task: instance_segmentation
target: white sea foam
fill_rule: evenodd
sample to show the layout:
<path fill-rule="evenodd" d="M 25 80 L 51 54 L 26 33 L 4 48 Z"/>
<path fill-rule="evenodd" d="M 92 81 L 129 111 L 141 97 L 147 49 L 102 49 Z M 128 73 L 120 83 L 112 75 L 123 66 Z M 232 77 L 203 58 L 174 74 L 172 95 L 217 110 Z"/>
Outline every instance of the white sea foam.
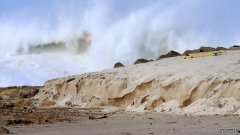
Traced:
<path fill-rule="evenodd" d="M 204 45 L 219 46 L 235 44 L 239 43 L 238 36 L 238 31 L 240 20 L 238 17 L 240 10 L 236 6 L 237 1 L 226 2 L 215 0 L 210 1 L 206 0 L 197 0 L 193 1 L 187 0 L 178 1 L 170 0 L 150 0 L 147 2 L 144 0 L 122 1 L 106 0 L 101 1 L 93 0 L 88 2 L 84 1 L 73 0 L 68 2 L 64 1 L 53 1 L 45 7 L 46 11 L 39 6 L 34 7 L 38 12 L 28 9 L 23 10 L 21 9 L 0 13 L 0 51 L 1 55 L 0 64 L 0 86 L 19 85 L 42 85 L 44 81 L 56 77 L 92 71 L 101 70 L 105 68 L 111 68 L 115 62 L 120 61 L 126 64 L 132 64 L 136 58 L 143 58 L 154 59 L 170 50 L 174 50 L 182 52 L 186 49 L 192 49 Z"/>

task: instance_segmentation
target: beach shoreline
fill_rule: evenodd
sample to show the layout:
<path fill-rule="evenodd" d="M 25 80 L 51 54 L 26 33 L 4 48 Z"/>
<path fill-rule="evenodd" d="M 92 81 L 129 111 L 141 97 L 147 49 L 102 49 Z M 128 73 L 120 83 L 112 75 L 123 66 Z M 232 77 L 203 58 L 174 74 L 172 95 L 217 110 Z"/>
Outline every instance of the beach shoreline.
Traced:
<path fill-rule="evenodd" d="M 138 135 L 157 134 L 155 135 L 164 134 L 184 134 L 188 135 L 197 134 L 204 134 L 208 135 L 217 134 L 233 134 L 238 133 L 239 127 L 240 118 L 237 116 L 197 116 L 187 116 L 171 115 L 167 114 L 149 113 L 143 113 L 139 114 L 133 113 L 118 113 L 103 119 L 92 120 L 85 117 L 74 121 L 43 125 L 16 126 L 10 126 L 9 128 L 11 132 L 17 135 L 64 135 L 68 134 L 75 135 L 81 134 L 88 135 L 109 135 L 113 134 L 118 135 Z M 237 130 L 232 132 L 230 129 Z"/>

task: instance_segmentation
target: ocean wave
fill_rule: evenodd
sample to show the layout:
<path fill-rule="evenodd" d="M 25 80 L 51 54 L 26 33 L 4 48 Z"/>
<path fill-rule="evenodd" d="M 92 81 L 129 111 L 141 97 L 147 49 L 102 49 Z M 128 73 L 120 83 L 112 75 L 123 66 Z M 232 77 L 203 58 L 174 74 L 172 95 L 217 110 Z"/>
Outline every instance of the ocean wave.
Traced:
<path fill-rule="evenodd" d="M 30 85 L 40 85 L 45 81 L 54 77 L 80 73 L 84 72 L 101 70 L 107 68 L 111 68 L 114 63 L 119 61 L 127 65 L 132 63 L 138 58 L 143 58 L 154 59 L 171 50 L 182 52 L 187 49 L 193 49 L 205 45 L 214 47 L 219 46 L 239 44 L 238 31 L 240 20 L 238 17 L 240 12 L 240 8 L 234 8 L 237 1 L 226 2 L 214 0 L 210 1 L 206 0 L 197 0 L 193 2 L 182 0 L 178 1 L 170 0 L 161 0 L 163 1 L 151 0 L 147 1 L 141 0 L 134 0 L 130 2 L 122 1 L 105 0 L 101 1 L 93 0 L 86 2 L 76 0 L 71 2 L 53 1 L 45 6 L 49 11 L 44 13 L 41 8 L 35 5 L 35 9 L 43 12 L 32 12 L 32 9 L 18 10 L 12 10 L 9 12 L 0 12 L 0 48 L 1 56 L 0 63 L 4 70 L 0 70 L 0 86 L 29 84 Z M 28 77 L 15 77 L 15 75 L 19 76 L 23 75 Z M 18 78 L 17 80 L 12 78 Z"/>

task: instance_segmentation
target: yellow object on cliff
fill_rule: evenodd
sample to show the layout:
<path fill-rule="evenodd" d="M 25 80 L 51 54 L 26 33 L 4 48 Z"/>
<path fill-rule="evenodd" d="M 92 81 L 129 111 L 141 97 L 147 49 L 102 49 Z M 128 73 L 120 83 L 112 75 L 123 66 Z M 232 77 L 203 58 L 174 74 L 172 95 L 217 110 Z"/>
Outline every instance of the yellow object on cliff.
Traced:
<path fill-rule="evenodd" d="M 226 51 L 225 50 L 221 50 L 219 51 L 205 52 L 200 53 L 188 54 L 184 56 L 184 59 L 189 59 L 203 57 L 213 56 L 224 55 L 226 54 Z"/>

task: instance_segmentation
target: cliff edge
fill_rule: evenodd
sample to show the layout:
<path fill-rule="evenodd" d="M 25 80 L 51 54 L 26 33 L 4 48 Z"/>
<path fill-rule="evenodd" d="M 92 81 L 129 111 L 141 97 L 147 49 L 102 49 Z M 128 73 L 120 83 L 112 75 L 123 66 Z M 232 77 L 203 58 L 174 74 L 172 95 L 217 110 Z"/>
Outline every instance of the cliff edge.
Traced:
<path fill-rule="evenodd" d="M 105 70 L 101 72 L 87 73 L 80 75 L 54 79 L 46 82 L 44 86 L 35 97 L 37 101 L 36 105 L 40 107 L 92 107 L 126 111 L 135 112 L 155 111 L 159 112 L 196 115 L 233 114 L 240 115 L 240 50 L 234 51 L 227 51 L 225 55 L 199 58 L 188 60 L 184 60 L 182 56 L 172 57 L 146 63 L 113 69 Z"/>

